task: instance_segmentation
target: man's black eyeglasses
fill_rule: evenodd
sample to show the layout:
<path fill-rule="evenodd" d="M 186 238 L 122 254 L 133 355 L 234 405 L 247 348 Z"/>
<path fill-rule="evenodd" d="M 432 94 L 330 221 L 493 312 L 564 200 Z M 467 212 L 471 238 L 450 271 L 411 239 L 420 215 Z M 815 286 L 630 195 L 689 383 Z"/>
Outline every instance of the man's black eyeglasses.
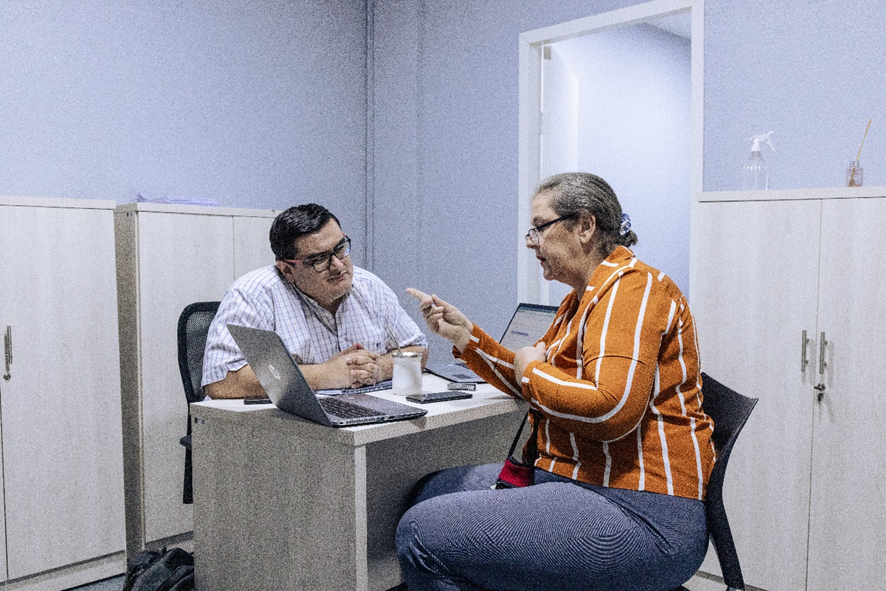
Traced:
<path fill-rule="evenodd" d="M 541 224 L 530 229 L 525 236 L 526 241 L 531 241 L 534 245 L 539 245 L 540 232 L 546 228 L 556 223 L 576 216 L 577 214 L 574 213 L 565 215 L 545 223 Z"/>
<path fill-rule="evenodd" d="M 345 235 L 343 239 L 337 243 L 332 251 L 313 255 L 305 259 L 282 259 L 289 264 L 298 263 L 305 267 L 312 267 L 316 273 L 320 273 L 324 272 L 330 267 L 333 255 L 340 260 L 344 259 L 350 254 L 351 239 Z"/>

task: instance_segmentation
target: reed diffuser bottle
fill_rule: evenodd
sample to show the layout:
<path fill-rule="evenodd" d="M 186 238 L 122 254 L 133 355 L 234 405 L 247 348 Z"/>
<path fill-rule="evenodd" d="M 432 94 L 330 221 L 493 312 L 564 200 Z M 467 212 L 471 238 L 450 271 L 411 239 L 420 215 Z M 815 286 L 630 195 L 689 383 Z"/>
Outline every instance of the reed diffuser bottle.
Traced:
<path fill-rule="evenodd" d="M 855 160 L 850 161 L 846 173 L 846 187 L 863 187 L 863 169 L 860 164 L 860 156 L 872 119 L 869 119 L 858 153 Z"/>
<path fill-rule="evenodd" d="M 858 160 L 851 160 L 846 172 L 846 187 L 859 187 L 863 186 L 863 170 Z"/>

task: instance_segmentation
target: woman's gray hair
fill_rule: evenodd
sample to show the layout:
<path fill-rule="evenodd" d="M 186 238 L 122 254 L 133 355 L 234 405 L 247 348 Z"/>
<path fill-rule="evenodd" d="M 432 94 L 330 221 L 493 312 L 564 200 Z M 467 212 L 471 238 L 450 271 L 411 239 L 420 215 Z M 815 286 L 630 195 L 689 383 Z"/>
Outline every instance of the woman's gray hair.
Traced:
<path fill-rule="evenodd" d="M 604 257 L 608 256 L 617 245 L 629 247 L 637 243 L 638 237 L 630 228 L 629 220 L 623 230 L 623 212 L 618 199 L 610 185 L 600 177 L 589 173 L 565 173 L 552 176 L 542 181 L 536 190 L 535 195 L 545 192 L 551 192 L 550 206 L 560 216 L 589 212 L 595 217 L 599 238 L 597 245 L 599 253 Z"/>

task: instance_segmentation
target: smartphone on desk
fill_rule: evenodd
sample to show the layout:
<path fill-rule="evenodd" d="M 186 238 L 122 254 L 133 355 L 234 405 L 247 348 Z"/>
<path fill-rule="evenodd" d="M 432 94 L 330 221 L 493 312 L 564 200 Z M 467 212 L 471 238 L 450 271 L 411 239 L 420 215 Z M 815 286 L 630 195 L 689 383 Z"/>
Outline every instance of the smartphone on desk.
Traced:
<path fill-rule="evenodd" d="M 470 398 L 474 395 L 470 392 L 458 391 L 439 391 L 441 392 L 425 393 L 406 397 L 406 400 L 422 404 L 445 401 Z"/>
<path fill-rule="evenodd" d="M 248 397 L 244 399 L 244 404 L 248 405 L 253 404 L 270 404 L 273 402 L 269 398 L 263 397 Z"/>

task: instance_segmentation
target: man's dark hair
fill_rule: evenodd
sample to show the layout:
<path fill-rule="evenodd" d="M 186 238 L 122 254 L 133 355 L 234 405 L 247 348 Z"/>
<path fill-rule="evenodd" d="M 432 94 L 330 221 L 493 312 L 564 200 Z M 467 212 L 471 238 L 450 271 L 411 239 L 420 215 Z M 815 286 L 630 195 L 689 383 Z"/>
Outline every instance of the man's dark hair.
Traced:
<path fill-rule="evenodd" d="M 277 260 L 288 259 L 293 259 L 297 256 L 295 241 L 300 237 L 317 232 L 330 220 L 334 220 L 340 227 L 340 222 L 331 212 L 321 205 L 310 203 L 288 208 L 277 216 L 270 229 L 269 236 L 271 248 Z"/>

